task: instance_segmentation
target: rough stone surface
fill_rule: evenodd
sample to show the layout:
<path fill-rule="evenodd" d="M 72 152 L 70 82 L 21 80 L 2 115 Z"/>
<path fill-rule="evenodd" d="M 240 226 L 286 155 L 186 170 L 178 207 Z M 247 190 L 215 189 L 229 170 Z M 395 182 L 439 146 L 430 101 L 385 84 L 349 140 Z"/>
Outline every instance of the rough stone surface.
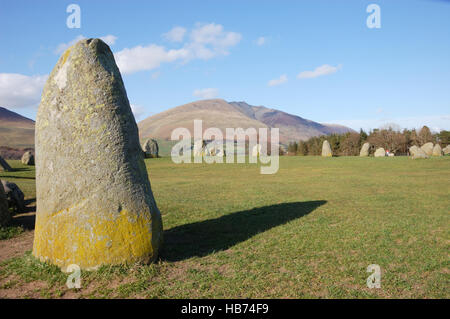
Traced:
<path fill-rule="evenodd" d="M 8 206 L 14 210 L 14 212 L 19 213 L 25 212 L 25 207 L 24 194 L 18 186 L 14 183 L 5 180 L 1 180 L 1 183 L 5 193 L 8 204 Z"/>
<path fill-rule="evenodd" d="M 21 162 L 26 165 L 30 165 L 31 166 L 35 164 L 34 156 L 31 151 L 28 151 L 24 153 L 21 159 Z"/>
<path fill-rule="evenodd" d="M 433 147 L 432 156 L 442 156 L 442 149 L 439 144 L 437 144 Z"/>
<path fill-rule="evenodd" d="M 412 159 L 424 158 L 428 158 L 429 156 L 420 148 L 416 146 L 413 146 L 409 148 Z"/>
<path fill-rule="evenodd" d="M 374 154 L 374 157 L 385 157 L 386 155 L 385 149 L 383 148 L 377 148 Z"/>
<path fill-rule="evenodd" d="M 147 139 L 142 146 L 142 148 L 144 152 L 146 158 L 158 158 L 159 156 L 159 148 L 158 144 L 156 140 L 149 138 L 151 139 Z"/>
<path fill-rule="evenodd" d="M 369 156 L 370 143 L 366 142 L 367 143 L 364 143 L 361 149 L 360 154 L 361 157 L 365 157 Z"/>
<path fill-rule="evenodd" d="M 115 63 L 112 52 L 104 42 L 98 39 L 84 39 L 66 50 L 51 73 L 45 85 L 36 120 L 36 185 L 37 207 L 33 256 L 60 266 L 64 271 L 69 264 L 77 264 L 83 269 L 94 269 L 103 264 L 115 264 L 153 261 L 157 257 L 162 238 L 162 220 L 153 196 L 138 136 L 138 129 L 126 93 L 121 75 Z"/>
<path fill-rule="evenodd" d="M 446 155 L 450 154 L 450 145 L 447 145 L 443 150 L 443 154 Z"/>
<path fill-rule="evenodd" d="M 13 171 L 13 170 L 9 164 L 0 156 L 0 170 L 7 171 Z"/>
<path fill-rule="evenodd" d="M 323 143 L 322 148 L 322 157 L 331 157 L 332 155 L 332 151 L 329 143 L 326 139 Z"/>
<path fill-rule="evenodd" d="M 421 149 L 427 154 L 425 155 L 432 156 L 433 150 L 433 143 L 429 142 L 430 143 L 427 143 L 421 146 Z"/>
<path fill-rule="evenodd" d="M 9 213 L 8 205 L 5 193 L 3 187 L 2 183 L 0 183 L 0 226 L 5 226 L 10 222 L 11 218 L 10 211 Z"/>

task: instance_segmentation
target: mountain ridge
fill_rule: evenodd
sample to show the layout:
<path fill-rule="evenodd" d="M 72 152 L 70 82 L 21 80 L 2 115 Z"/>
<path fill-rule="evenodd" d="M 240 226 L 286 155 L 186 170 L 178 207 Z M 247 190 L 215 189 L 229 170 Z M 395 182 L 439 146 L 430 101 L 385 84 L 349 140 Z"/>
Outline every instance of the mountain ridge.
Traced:
<path fill-rule="evenodd" d="M 171 131 L 177 127 L 185 127 L 193 134 L 193 119 L 201 119 L 203 122 L 203 132 L 206 128 L 213 127 L 218 127 L 224 134 L 227 127 L 234 128 L 242 127 L 244 130 L 251 127 L 258 128 L 279 128 L 280 134 L 280 143 L 287 143 L 292 141 L 305 140 L 311 137 L 336 133 L 354 132 L 355 131 L 347 127 L 335 124 L 323 124 L 306 119 L 299 116 L 287 113 L 276 109 L 263 106 L 253 106 L 243 101 L 237 102 L 228 102 L 222 99 L 209 99 L 196 101 L 178 106 L 146 118 L 138 123 L 141 139 L 152 137 L 166 140 L 170 140 Z M 172 124 L 178 124 L 176 127 Z"/>

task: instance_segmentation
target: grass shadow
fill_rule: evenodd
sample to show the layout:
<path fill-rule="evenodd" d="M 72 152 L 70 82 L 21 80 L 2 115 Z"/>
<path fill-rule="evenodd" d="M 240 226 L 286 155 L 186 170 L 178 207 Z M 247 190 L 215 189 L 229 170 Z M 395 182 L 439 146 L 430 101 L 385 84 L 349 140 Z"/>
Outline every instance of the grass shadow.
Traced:
<path fill-rule="evenodd" d="M 164 232 L 164 243 L 161 255 L 161 260 L 174 261 L 179 261 L 190 258 L 195 256 L 202 257 L 217 251 L 225 250 L 258 234 L 308 214 L 327 202 L 323 200 L 318 201 L 298 202 L 273 205 L 228 214 L 217 218 L 175 227 Z"/>

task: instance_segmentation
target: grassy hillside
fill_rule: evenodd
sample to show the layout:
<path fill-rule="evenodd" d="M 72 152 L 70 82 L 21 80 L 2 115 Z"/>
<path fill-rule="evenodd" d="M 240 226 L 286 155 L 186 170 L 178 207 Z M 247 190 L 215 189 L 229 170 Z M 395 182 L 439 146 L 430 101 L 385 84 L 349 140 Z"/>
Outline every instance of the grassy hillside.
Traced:
<path fill-rule="evenodd" d="M 97 272 L 82 272 L 82 289 L 70 292 L 65 286 L 66 276 L 54 267 L 42 265 L 27 254 L 0 263 L 0 296 L 64 297 L 190 297 L 273 298 L 344 297 L 429 298 L 434 297 L 449 298 L 449 261 L 448 257 L 450 234 L 449 157 L 414 160 L 405 157 L 391 158 L 370 158 L 348 157 L 329 158 L 313 157 L 281 157 L 279 173 L 272 175 L 261 175 L 257 166 L 252 164 L 173 164 L 169 158 L 146 160 L 154 194 L 163 216 L 165 243 L 160 262 L 149 266 L 131 266 L 103 267 Z M 30 198 L 34 196 L 28 177 L 33 177 L 33 171 L 0 173 L 0 177 L 16 181 Z M 371 263 L 380 265 L 382 272 L 381 289 L 366 288 L 367 268 Z M 12 166 L 21 165 L 13 161 Z"/>
<path fill-rule="evenodd" d="M 18 148 L 23 148 L 34 147 L 34 121 L 0 106 L 0 146 L 6 146 Z"/>

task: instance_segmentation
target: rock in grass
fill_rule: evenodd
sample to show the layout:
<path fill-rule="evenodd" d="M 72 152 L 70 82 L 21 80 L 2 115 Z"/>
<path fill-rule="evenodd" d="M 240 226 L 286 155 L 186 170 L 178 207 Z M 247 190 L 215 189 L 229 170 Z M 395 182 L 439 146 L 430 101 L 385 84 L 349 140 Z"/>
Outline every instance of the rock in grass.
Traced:
<path fill-rule="evenodd" d="M 28 151 L 24 153 L 21 159 L 21 161 L 23 164 L 33 166 L 35 164 L 34 157 L 34 156 L 31 151 Z"/>
<path fill-rule="evenodd" d="M 71 264 L 76 264 L 83 269 L 93 269 L 104 264 L 115 264 L 153 261 L 157 257 L 162 239 L 162 224 L 161 217 L 153 196 L 138 138 L 138 129 L 127 96 L 121 76 L 109 47 L 100 39 L 86 39 L 80 41 L 65 51 L 47 80 L 39 107 L 36 122 L 36 184 L 37 208 L 33 255 L 40 259 L 57 265 L 64 269 Z"/>
<path fill-rule="evenodd" d="M 412 155 L 412 159 L 424 158 L 428 158 L 429 156 L 420 148 L 416 146 L 411 146 L 409 150 L 410 150 L 410 154 Z"/>
<path fill-rule="evenodd" d="M 447 145 L 443 150 L 443 154 L 445 155 L 449 155 L 450 153 L 450 145 Z"/>
<path fill-rule="evenodd" d="M 0 169 L 4 171 L 13 171 L 13 170 L 9 164 L 0 156 Z"/>
<path fill-rule="evenodd" d="M 25 212 L 25 207 L 24 194 L 21 189 L 16 184 L 8 181 L 2 180 L 0 182 L 1 183 L 4 190 L 8 204 L 9 207 L 12 208 L 15 213 L 20 213 Z"/>
<path fill-rule="evenodd" d="M 323 143 L 322 148 L 322 157 L 332 157 L 332 151 L 329 143 L 326 139 Z"/>
<path fill-rule="evenodd" d="M 430 143 L 427 143 L 421 146 L 420 148 L 424 151 L 427 156 L 432 156 L 433 150 L 433 143 L 429 142 Z"/>
<path fill-rule="evenodd" d="M 142 146 L 142 148 L 144 152 L 146 158 L 158 158 L 159 156 L 159 149 L 157 141 L 154 139 L 153 139 L 150 138 L 146 140 Z"/>
<path fill-rule="evenodd" d="M 370 143 L 366 142 L 367 143 L 364 143 L 361 149 L 360 154 L 361 157 L 365 157 L 369 156 Z"/>
<path fill-rule="evenodd" d="M 8 205 L 5 193 L 3 187 L 2 183 L 0 183 L 0 227 L 6 226 L 10 221 L 11 219 L 11 215 L 8 208 Z"/>
<path fill-rule="evenodd" d="M 442 156 L 442 149 L 439 144 L 437 144 L 433 147 L 432 156 Z"/>
<path fill-rule="evenodd" d="M 385 149 L 383 148 L 377 148 L 374 154 L 374 157 L 385 157 L 386 155 Z"/>

